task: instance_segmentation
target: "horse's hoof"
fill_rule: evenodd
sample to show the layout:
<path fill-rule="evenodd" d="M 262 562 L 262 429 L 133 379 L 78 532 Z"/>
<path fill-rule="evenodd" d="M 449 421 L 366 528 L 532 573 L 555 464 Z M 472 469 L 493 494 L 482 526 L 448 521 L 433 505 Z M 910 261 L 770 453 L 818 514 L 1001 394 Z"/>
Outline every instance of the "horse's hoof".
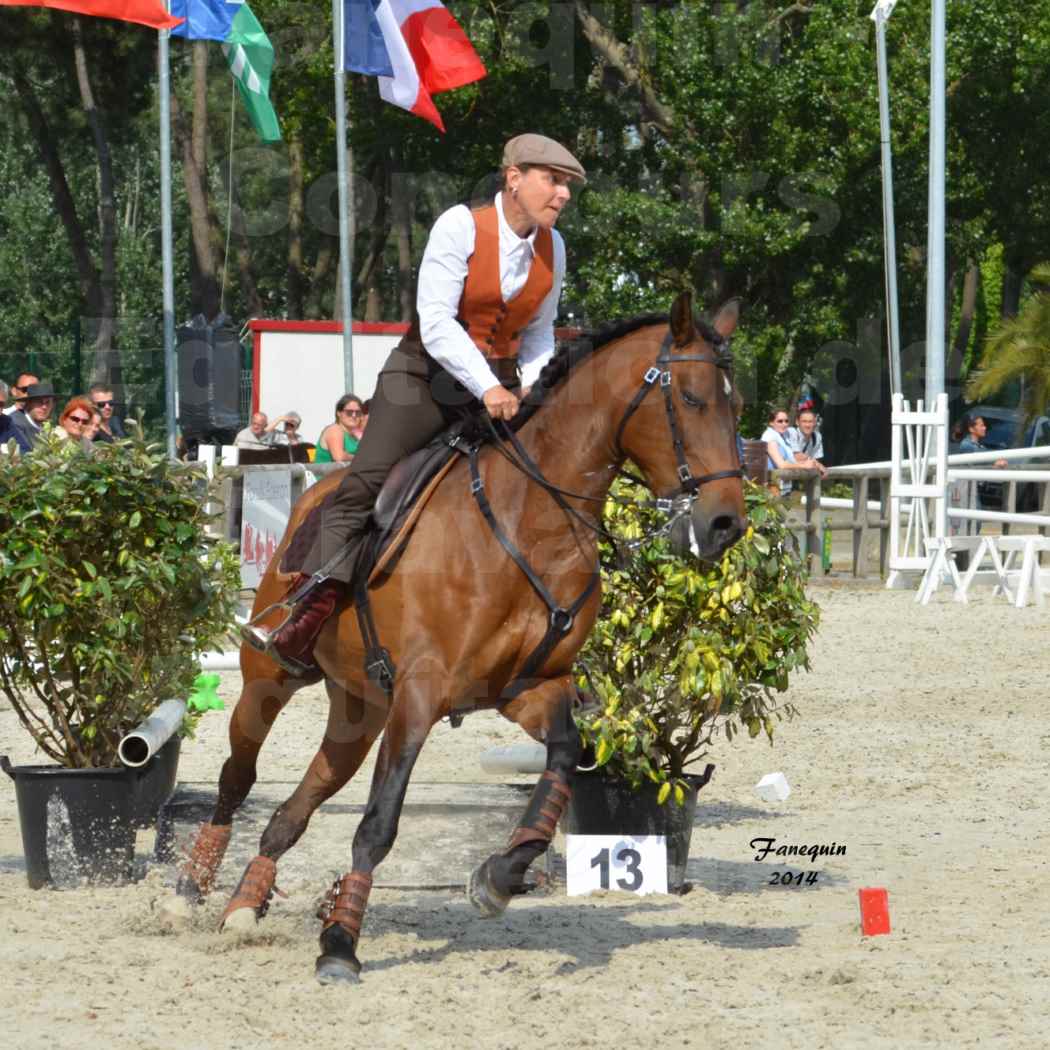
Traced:
<path fill-rule="evenodd" d="M 161 920 L 176 928 L 188 925 L 191 921 L 195 912 L 194 904 L 185 896 L 174 894 L 163 899 L 159 904 L 158 913 Z"/>
<path fill-rule="evenodd" d="M 493 918 L 502 915 L 509 903 L 510 898 L 502 896 L 494 891 L 489 881 L 486 861 L 469 874 L 467 888 L 467 896 L 470 902 L 484 918 Z"/>
<path fill-rule="evenodd" d="M 243 935 L 252 932 L 258 924 L 258 919 L 255 909 L 248 907 L 239 907 L 228 913 L 224 918 L 220 926 L 220 931 Z"/>
<path fill-rule="evenodd" d="M 319 955 L 316 961 L 315 968 L 315 976 L 322 985 L 351 984 L 360 983 L 360 976 L 361 964 L 355 960 L 349 960 L 341 957 L 326 955 Z"/>

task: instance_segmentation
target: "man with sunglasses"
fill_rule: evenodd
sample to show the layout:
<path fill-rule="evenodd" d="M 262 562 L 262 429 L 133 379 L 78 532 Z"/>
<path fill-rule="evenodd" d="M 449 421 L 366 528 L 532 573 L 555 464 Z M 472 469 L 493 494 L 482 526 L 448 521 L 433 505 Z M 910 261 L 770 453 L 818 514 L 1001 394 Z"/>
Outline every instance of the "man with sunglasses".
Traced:
<path fill-rule="evenodd" d="M 39 377 L 30 373 L 21 373 L 15 382 L 10 385 L 9 402 L 3 410 L 4 414 L 10 415 L 24 407 L 26 386 L 40 382 Z"/>
<path fill-rule="evenodd" d="M 122 422 L 114 413 L 115 400 L 112 389 L 102 384 L 93 384 L 89 390 L 89 396 L 101 417 L 101 423 L 94 439 L 97 442 L 109 443 L 128 437 Z"/>

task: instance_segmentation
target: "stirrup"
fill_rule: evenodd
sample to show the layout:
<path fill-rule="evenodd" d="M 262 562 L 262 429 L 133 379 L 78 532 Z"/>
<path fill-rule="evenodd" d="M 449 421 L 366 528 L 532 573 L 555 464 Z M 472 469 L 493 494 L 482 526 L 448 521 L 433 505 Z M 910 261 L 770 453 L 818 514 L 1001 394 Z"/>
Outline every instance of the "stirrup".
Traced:
<path fill-rule="evenodd" d="M 271 631 L 271 635 L 283 628 L 290 618 L 295 606 L 300 602 L 314 589 L 330 579 L 330 575 L 322 572 L 310 576 L 304 584 L 300 585 L 298 589 L 289 592 L 281 599 L 269 605 L 242 625 L 242 634 L 250 644 L 254 644 L 248 636 L 244 633 L 243 628 L 253 627 L 273 612 L 279 610 L 284 610 L 286 614 L 280 624 Z"/>

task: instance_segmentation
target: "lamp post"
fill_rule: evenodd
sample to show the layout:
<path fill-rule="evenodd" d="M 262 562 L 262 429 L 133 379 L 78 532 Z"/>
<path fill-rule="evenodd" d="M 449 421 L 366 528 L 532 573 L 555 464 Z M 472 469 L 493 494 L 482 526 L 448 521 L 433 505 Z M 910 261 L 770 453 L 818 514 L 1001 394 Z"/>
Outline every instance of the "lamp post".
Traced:
<path fill-rule="evenodd" d="M 878 0 L 870 16 L 876 27 L 876 41 L 882 172 L 882 194 L 884 229 L 884 260 L 887 319 L 887 339 L 889 352 L 891 393 L 903 393 L 900 353 L 899 313 L 896 270 L 895 226 L 894 214 L 889 99 L 885 33 L 888 20 L 898 0 Z"/>

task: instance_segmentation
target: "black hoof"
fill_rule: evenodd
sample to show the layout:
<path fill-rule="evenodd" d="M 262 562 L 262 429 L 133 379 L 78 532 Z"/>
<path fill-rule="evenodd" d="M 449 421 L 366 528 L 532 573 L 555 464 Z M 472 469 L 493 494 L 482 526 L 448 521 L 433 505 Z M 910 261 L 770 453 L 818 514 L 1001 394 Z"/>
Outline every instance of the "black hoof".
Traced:
<path fill-rule="evenodd" d="M 194 879 L 188 876 L 183 875 L 178 879 L 175 890 L 176 896 L 195 906 L 202 904 L 206 896 Z"/>
<path fill-rule="evenodd" d="M 467 889 L 467 897 L 471 904 L 475 907 L 482 917 L 493 918 L 502 915 L 509 903 L 511 897 L 502 895 L 495 891 L 491 884 L 488 867 L 489 862 L 485 861 L 469 875 Z"/>
<path fill-rule="evenodd" d="M 356 944 L 350 933 L 337 923 L 322 930 L 320 937 L 321 955 L 316 959 L 315 972 L 318 981 L 323 984 L 352 983 L 359 983 L 362 966 L 356 955 Z"/>
<path fill-rule="evenodd" d="M 351 961 L 340 957 L 321 955 L 316 959 L 315 970 L 315 976 L 321 985 L 352 984 L 360 983 L 360 963 L 355 959 Z"/>

